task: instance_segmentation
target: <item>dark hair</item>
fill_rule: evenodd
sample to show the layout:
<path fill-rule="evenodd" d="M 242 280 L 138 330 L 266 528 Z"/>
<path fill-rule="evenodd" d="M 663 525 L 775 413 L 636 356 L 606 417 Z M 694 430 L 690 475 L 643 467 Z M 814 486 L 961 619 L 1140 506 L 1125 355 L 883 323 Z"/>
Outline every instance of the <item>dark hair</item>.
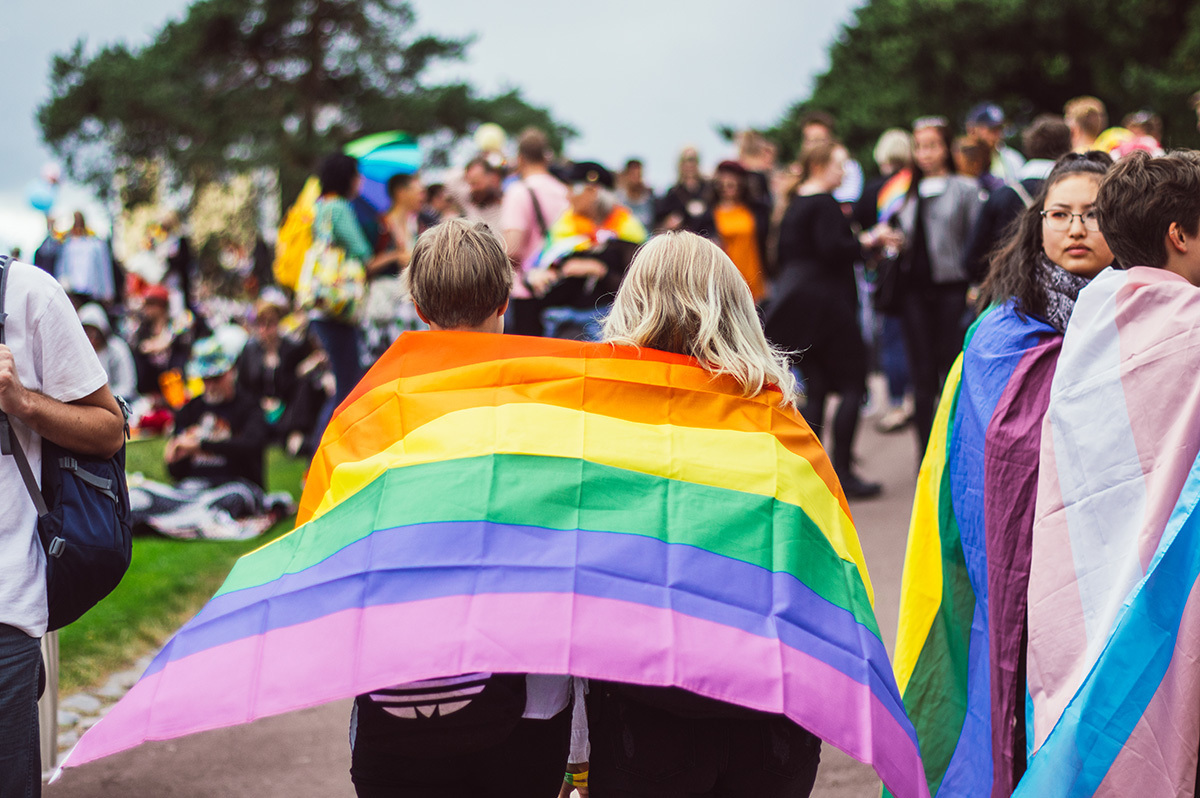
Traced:
<path fill-rule="evenodd" d="M 432 202 L 438 198 L 446 192 L 446 186 L 441 183 L 434 183 L 426 186 L 425 189 L 425 198 L 427 203 Z"/>
<path fill-rule="evenodd" d="M 745 168 L 736 162 L 730 161 L 723 161 L 717 167 L 714 173 L 714 185 L 717 177 L 723 174 L 733 176 L 737 181 L 738 187 L 735 199 L 736 202 L 743 205 L 749 205 L 749 195 L 747 175 Z"/>
<path fill-rule="evenodd" d="M 505 170 L 502 157 L 492 153 L 480 153 L 471 159 L 464 168 L 464 172 L 476 166 L 480 166 L 487 172 L 503 179 L 505 175 Z"/>
<path fill-rule="evenodd" d="M 387 195 L 389 199 L 393 198 L 397 191 L 405 189 L 412 183 L 415 178 L 415 174 L 397 174 L 389 178 L 386 184 Z"/>
<path fill-rule="evenodd" d="M 1055 160 L 1072 150 L 1070 129 L 1062 117 L 1052 114 L 1043 114 L 1036 117 L 1022 135 L 1022 144 L 1028 158 L 1035 159 Z"/>
<path fill-rule="evenodd" d="M 638 158 L 629 158 L 626 162 L 624 166 L 624 170 L 626 171 L 633 167 L 644 168 L 644 165 L 642 160 Z"/>
<path fill-rule="evenodd" d="M 913 135 L 920 130 L 931 129 L 936 130 L 944 143 L 946 165 L 949 174 L 957 174 L 957 168 L 952 156 L 953 138 L 952 132 L 948 122 L 942 117 L 922 117 L 915 121 L 913 127 Z M 914 145 L 913 178 L 908 192 L 910 197 L 917 197 L 920 183 L 925 176 L 924 172 L 916 162 L 915 155 L 915 142 Z"/>
<path fill-rule="evenodd" d="M 549 143 L 546 134 L 538 128 L 529 127 L 522 132 L 518 140 L 517 155 L 529 164 L 546 164 L 548 160 Z"/>
<path fill-rule="evenodd" d="M 798 127 L 802 132 L 805 127 L 816 124 L 825 127 L 832 133 L 836 125 L 836 120 L 834 116 L 827 111 L 814 109 L 804 112 L 799 120 Z"/>
<path fill-rule="evenodd" d="M 1114 163 L 1108 154 L 1100 151 L 1090 151 L 1083 154 L 1069 153 L 1059 158 L 1031 204 L 1009 225 L 999 246 L 990 254 L 988 275 L 980 289 L 977 307 L 981 311 L 991 305 L 1015 299 L 1019 315 L 1028 314 L 1041 317 L 1045 314 L 1047 299 L 1044 288 L 1035 276 L 1036 266 L 1043 253 L 1043 220 L 1041 215 L 1050 189 L 1066 178 L 1079 175 L 1092 175 L 1100 183 Z"/>
<path fill-rule="evenodd" d="M 317 175 L 323 194 L 333 194 L 347 199 L 354 186 L 355 179 L 359 173 L 357 162 L 354 158 L 339 152 L 327 154 L 318 167 Z"/>
<path fill-rule="evenodd" d="M 1117 260 L 1124 267 L 1140 265 L 1162 268 L 1167 264 L 1166 236 L 1171 223 L 1176 223 L 1191 237 L 1200 233 L 1200 152 L 1179 149 L 1161 157 L 1153 157 L 1143 151 L 1136 151 L 1122 158 L 1106 176 L 1097 195 L 1096 208 L 1101 230 Z"/>

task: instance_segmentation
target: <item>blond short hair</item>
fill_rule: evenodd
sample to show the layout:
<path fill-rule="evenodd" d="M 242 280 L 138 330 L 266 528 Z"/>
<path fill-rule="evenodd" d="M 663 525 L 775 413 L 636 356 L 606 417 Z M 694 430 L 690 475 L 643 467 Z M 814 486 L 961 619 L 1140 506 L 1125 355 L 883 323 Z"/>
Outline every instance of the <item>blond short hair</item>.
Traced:
<path fill-rule="evenodd" d="M 1069 124 L 1073 124 L 1086 134 L 1093 137 L 1097 136 L 1107 127 L 1108 119 L 1106 107 L 1104 103 L 1096 97 L 1086 95 L 1071 99 L 1065 104 L 1063 114 L 1065 121 Z"/>
<path fill-rule="evenodd" d="M 904 168 L 911 167 L 913 163 L 913 137 L 909 131 L 899 128 L 890 128 L 882 133 L 873 151 L 873 158 L 879 167 L 889 166 L 897 170 Z"/>
<path fill-rule="evenodd" d="M 512 287 L 514 271 L 502 240 L 483 223 L 450 218 L 419 235 L 409 266 L 405 271 L 405 281 L 414 303 L 428 321 L 443 329 L 470 328 L 477 326 L 505 305 Z"/>
<path fill-rule="evenodd" d="M 717 245 L 694 233 L 678 232 L 657 235 L 639 249 L 629 268 L 602 330 L 604 341 L 655 349 L 693 356 L 713 375 L 727 374 L 737 380 L 746 396 L 754 396 L 773 386 L 782 391 L 782 405 L 796 407 L 797 387 L 786 354 L 771 345 L 764 335 L 749 288 L 729 257 Z"/>

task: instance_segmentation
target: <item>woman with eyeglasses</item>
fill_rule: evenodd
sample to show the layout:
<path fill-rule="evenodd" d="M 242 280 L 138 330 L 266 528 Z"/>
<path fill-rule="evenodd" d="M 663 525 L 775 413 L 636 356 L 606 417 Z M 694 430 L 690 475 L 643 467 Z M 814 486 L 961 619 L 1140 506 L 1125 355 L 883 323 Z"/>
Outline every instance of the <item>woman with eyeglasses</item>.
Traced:
<path fill-rule="evenodd" d="M 976 181 L 957 174 L 951 152 L 951 135 L 947 121 L 941 117 L 924 117 L 914 122 L 914 175 L 906 202 L 895 217 L 905 239 L 899 283 L 900 314 L 905 336 L 914 397 L 914 422 L 919 452 L 923 452 L 928 442 L 938 395 L 950 368 L 962 345 L 967 304 L 968 276 L 964 266 L 964 254 L 972 228 L 984 201 Z"/>
<path fill-rule="evenodd" d="M 992 254 L 989 275 L 979 295 L 980 319 L 973 327 L 961 360 L 961 375 L 955 391 L 948 385 L 934 437 L 919 480 L 906 571 L 919 572 L 922 547 L 938 535 L 943 548 L 956 537 L 961 551 L 944 559 L 966 573 L 976 610 L 973 617 L 942 617 L 940 634 L 927 639 L 920 657 L 947 657 L 967 678 L 948 699 L 944 684 L 924 694 L 916 688 L 903 696 L 911 717 L 917 718 L 918 736 L 962 735 L 955 750 L 922 745 L 928 774 L 945 773 L 951 755 L 975 780 L 961 794 L 1010 795 L 1025 770 L 1025 724 L 1027 600 L 1043 421 L 1064 332 L 1080 290 L 1114 260 L 1099 226 L 1095 206 L 1099 183 L 1113 162 L 1105 152 L 1063 155 L 1056 163 L 1032 205 L 1021 213 L 1008 239 Z M 912 659 L 904 641 L 914 639 L 908 627 L 921 614 L 907 609 L 930 598 L 906 575 L 896 659 Z M 948 494 L 952 507 L 935 520 L 922 515 L 921 508 L 941 503 Z M 983 651 L 986 638 L 988 665 L 968 666 L 966 651 Z M 936 466 L 944 467 L 942 479 L 929 478 Z"/>

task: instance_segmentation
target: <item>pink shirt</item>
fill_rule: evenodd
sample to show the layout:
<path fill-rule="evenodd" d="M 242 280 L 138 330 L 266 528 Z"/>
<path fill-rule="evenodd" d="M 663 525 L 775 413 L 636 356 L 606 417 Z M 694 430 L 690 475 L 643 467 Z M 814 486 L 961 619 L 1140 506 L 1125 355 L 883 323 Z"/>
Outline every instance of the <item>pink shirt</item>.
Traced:
<path fill-rule="evenodd" d="M 530 269 L 545 243 L 535 214 L 530 192 L 535 192 L 547 228 L 551 227 L 554 223 L 567 209 L 569 204 L 567 187 L 550 174 L 538 173 L 514 182 L 506 189 L 501 206 L 501 227 L 503 231 L 518 231 L 521 235 L 520 244 L 513 254 L 516 261 L 521 265 L 522 273 Z M 529 298 L 530 295 L 519 274 L 511 296 L 517 298 Z"/>

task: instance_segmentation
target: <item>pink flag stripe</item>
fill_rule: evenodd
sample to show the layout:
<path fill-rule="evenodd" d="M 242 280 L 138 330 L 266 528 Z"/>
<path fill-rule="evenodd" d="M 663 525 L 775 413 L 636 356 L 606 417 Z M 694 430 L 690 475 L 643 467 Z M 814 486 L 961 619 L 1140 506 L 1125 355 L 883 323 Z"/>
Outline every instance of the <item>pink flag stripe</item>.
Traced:
<path fill-rule="evenodd" d="M 782 713 L 848 754 L 873 766 L 896 797 L 928 798 L 919 752 L 906 731 L 865 685 L 814 657 L 767 638 L 667 610 L 610 599 L 555 593 L 459 596 L 349 610 L 212 648 L 176 661 L 139 682 L 105 718 L 85 734 L 63 767 L 77 766 L 151 740 L 162 740 L 313 706 L 407 681 L 448 676 L 449 651 L 458 651 L 457 674 L 480 671 L 572 674 L 598 679 L 683 687 L 693 692 L 759 710 Z M 571 629 L 570 643 L 562 634 L 547 635 L 546 628 Z M 398 630 L 418 630 L 422 634 L 405 637 Z M 313 640 L 324 641 L 320 652 L 312 649 Z M 472 627 L 489 631 L 469 635 Z"/>

